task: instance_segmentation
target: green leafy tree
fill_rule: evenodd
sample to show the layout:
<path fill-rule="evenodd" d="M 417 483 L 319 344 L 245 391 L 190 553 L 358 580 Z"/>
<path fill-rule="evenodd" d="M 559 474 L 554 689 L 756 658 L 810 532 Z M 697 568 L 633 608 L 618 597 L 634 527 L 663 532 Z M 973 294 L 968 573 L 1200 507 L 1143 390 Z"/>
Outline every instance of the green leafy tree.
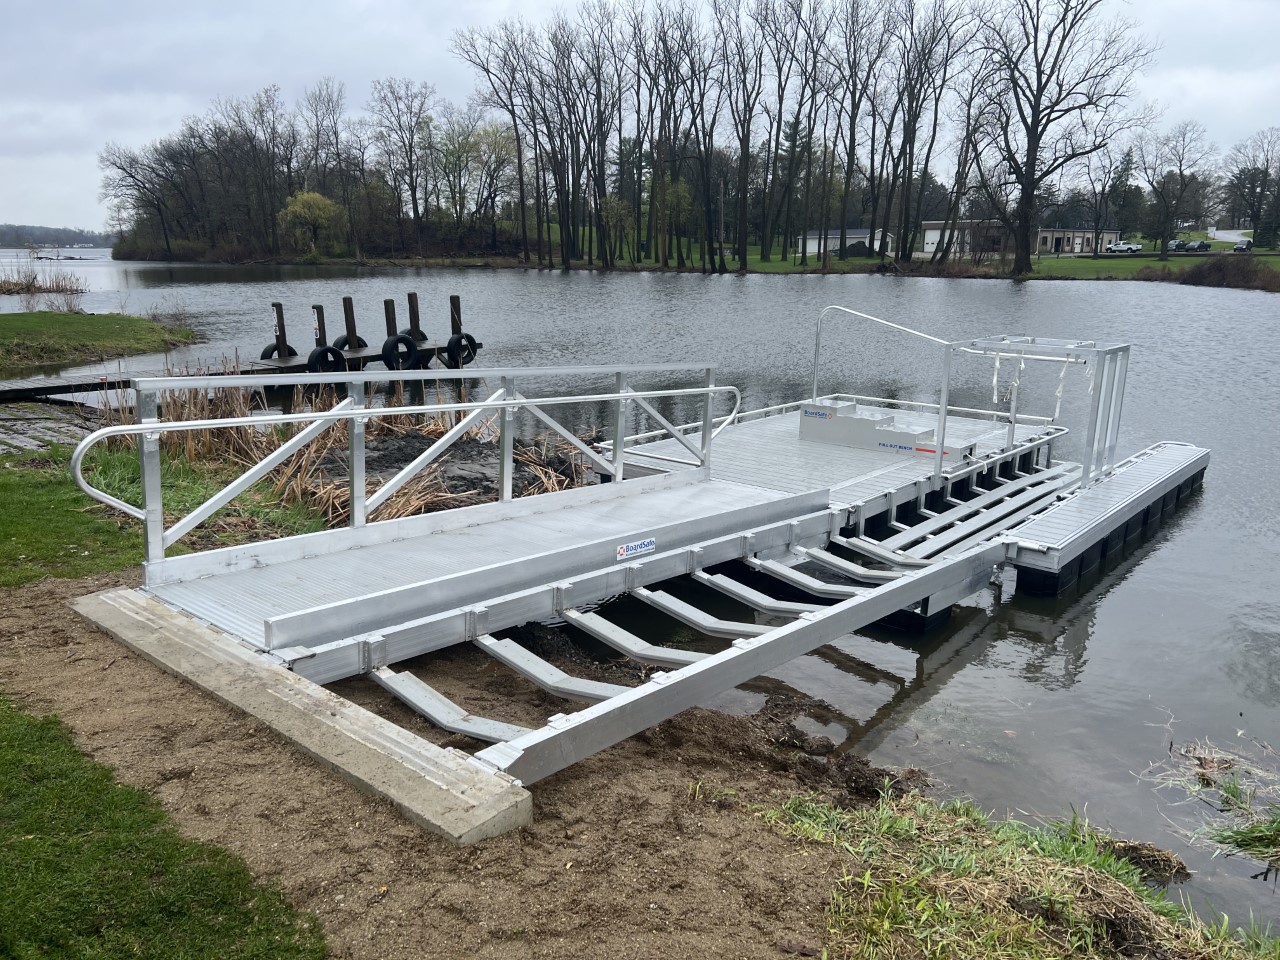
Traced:
<path fill-rule="evenodd" d="M 309 253 L 316 254 L 322 236 L 334 236 L 340 231 L 343 219 L 341 208 L 322 194 L 307 191 L 296 193 L 288 198 L 284 208 L 277 214 L 281 229 L 292 234 L 296 248 L 301 249 L 304 244 L 309 246 Z"/>

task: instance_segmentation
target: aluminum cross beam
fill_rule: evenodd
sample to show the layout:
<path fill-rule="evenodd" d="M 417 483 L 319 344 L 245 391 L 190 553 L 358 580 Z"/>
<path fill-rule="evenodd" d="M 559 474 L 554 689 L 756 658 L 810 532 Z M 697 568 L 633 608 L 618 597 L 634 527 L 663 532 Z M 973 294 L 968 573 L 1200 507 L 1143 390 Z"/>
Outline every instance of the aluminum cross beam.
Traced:
<path fill-rule="evenodd" d="M 510 741 L 491 746 L 474 755 L 473 761 L 486 769 L 503 772 L 529 785 L 713 696 L 910 605 L 940 592 L 963 596 L 979 591 L 990 579 L 993 567 L 1005 559 L 1006 547 L 1002 544 L 985 544 L 950 559 L 907 573 L 900 579 L 816 613 L 810 613 L 763 636 L 735 641 L 728 649 L 673 672 L 655 675 L 646 683 L 573 714 L 557 716 L 544 727 Z"/>

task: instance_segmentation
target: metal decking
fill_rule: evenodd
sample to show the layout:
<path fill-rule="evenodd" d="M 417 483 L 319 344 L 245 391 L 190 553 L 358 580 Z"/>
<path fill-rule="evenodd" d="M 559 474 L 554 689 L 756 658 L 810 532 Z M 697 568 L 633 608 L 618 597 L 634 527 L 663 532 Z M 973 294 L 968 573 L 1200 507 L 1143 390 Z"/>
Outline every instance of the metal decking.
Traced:
<path fill-rule="evenodd" d="M 425 516 L 387 528 L 377 525 L 365 528 L 369 534 L 336 531 L 258 549 L 250 568 L 148 587 L 150 594 L 254 645 L 273 649 L 293 645 L 314 646 L 397 622 L 430 614 L 616 562 L 617 545 L 653 537 L 664 550 L 826 506 L 825 490 L 798 497 L 724 481 L 702 479 L 696 470 L 681 476 L 636 478 L 614 488 L 608 485 Z M 200 556 L 204 564 L 223 562 L 216 552 Z M 229 567 L 242 551 L 232 549 L 224 556 Z M 370 534 L 393 532 L 387 541 Z"/>
<path fill-rule="evenodd" d="M 799 439 L 800 412 L 794 411 L 735 424 L 716 438 L 711 477 L 791 493 L 830 488 L 834 498 L 850 504 L 889 490 L 911 490 L 916 482 L 930 476 L 933 462 L 925 457 L 907 456 L 887 451 L 833 445 Z M 993 454 L 1003 449 L 1008 425 L 951 414 L 947 419 L 947 435 L 957 443 L 978 442 L 978 456 Z M 669 462 L 656 458 L 688 456 L 676 440 L 666 439 L 627 449 L 627 461 L 648 466 L 665 466 Z M 905 427 L 930 430 L 937 422 L 936 414 L 885 408 Z M 1044 427 L 1017 425 L 1017 440 L 1023 442 L 1045 435 Z"/>
<path fill-rule="evenodd" d="M 673 473 L 497 504 L 468 507 L 399 521 L 169 559 L 148 567 L 148 593 L 262 649 L 310 648 L 583 573 L 615 563 L 618 545 L 654 539 L 656 553 L 827 509 L 834 503 L 857 510 L 865 503 L 848 495 L 864 487 L 870 499 L 914 500 L 931 467 L 928 459 L 798 440 L 798 413 L 784 414 L 727 428 L 718 439 L 710 469 L 677 468 Z M 658 463 L 648 453 L 673 454 L 684 447 L 672 440 L 627 449 L 628 462 Z M 948 428 L 953 436 L 991 436 L 992 423 L 951 416 Z M 953 466 L 958 475 L 988 466 L 976 462 Z M 1019 427 L 1023 440 L 1044 434 L 1032 427 Z M 991 524 L 980 517 L 975 533 Z"/>

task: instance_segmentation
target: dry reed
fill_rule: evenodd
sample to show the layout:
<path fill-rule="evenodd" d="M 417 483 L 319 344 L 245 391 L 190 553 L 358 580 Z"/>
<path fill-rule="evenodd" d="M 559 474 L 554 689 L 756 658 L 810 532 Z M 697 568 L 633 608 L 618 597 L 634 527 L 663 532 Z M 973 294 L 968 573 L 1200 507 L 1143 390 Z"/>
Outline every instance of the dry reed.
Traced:
<path fill-rule="evenodd" d="M 330 526 L 349 523 L 351 504 L 348 464 L 349 420 L 339 420 L 272 470 L 264 481 L 284 505 L 302 504 L 321 515 Z M 264 460 L 307 426 L 296 424 L 208 428 L 161 433 L 161 449 L 165 455 L 192 463 L 233 463 L 247 469 Z M 383 399 L 382 413 L 369 417 L 365 426 L 366 443 L 403 447 L 405 463 L 453 427 L 461 415 L 444 412 L 433 415 L 394 412 L 395 408 L 418 402 L 398 383 Z M 516 495 L 524 496 L 567 489 L 587 482 L 588 472 L 577 451 L 561 438 L 544 437 L 518 443 L 513 457 L 526 476 Z M 266 406 L 265 398 L 250 389 L 218 388 L 169 391 L 159 398 L 166 422 L 249 417 Z M 439 467 L 433 463 L 413 477 L 371 515 L 371 520 L 395 519 L 478 502 L 485 498 L 476 490 L 450 491 Z M 328 386 L 318 390 L 296 387 L 281 406 L 292 411 L 326 412 L 333 409 L 342 399 L 336 387 Z M 466 432 L 461 442 L 481 443 L 497 457 L 496 433 L 490 420 L 482 420 Z M 103 424 L 134 421 L 122 393 L 103 409 Z M 374 494 L 383 481 L 371 476 L 366 483 L 365 498 Z M 239 373 L 238 367 L 224 363 L 223 374 Z M 133 438 L 116 438 L 119 445 L 134 447 Z M 189 370 L 168 372 L 207 375 L 210 370 Z M 446 402 L 437 384 L 435 402 Z"/>

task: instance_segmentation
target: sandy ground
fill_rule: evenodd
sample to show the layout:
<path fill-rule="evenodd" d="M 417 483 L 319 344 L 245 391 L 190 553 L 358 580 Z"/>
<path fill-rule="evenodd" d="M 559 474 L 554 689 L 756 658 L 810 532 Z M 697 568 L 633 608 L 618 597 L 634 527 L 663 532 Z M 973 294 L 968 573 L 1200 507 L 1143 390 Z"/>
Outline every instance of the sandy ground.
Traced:
<path fill-rule="evenodd" d="M 755 720 L 693 710 L 534 786 L 534 824 L 523 830 L 461 850 L 425 833 L 289 747 L 269 729 L 138 658 L 70 611 L 66 601 L 97 590 L 138 581 L 134 572 L 77 581 L 50 580 L 0 594 L 0 689 L 30 712 L 60 714 L 87 755 L 114 768 L 121 781 L 152 791 L 186 834 L 226 847 L 244 859 L 257 876 L 282 888 L 296 906 L 319 916 L 335 958 L 495 957 L 773 957 L 810 953 L 824 943 L 824 909 L 837 874 L 834 858 L 821 848 L 781 838 L 752 809 L 813 787 L 842 798 L 861 796 L 883 776 L 854 758 L 828 763 L 822 743 L 787 748 L 785 704 Z M 469 695 L 469 704 L 515 722 L 556 712 L 557 703 L 468 648 L 419 664 L 446 693 Z M 339 684 L 338 691 L 434 740 L 475 750 L 478 744 L 435 731 L 362 680 Z"/>

